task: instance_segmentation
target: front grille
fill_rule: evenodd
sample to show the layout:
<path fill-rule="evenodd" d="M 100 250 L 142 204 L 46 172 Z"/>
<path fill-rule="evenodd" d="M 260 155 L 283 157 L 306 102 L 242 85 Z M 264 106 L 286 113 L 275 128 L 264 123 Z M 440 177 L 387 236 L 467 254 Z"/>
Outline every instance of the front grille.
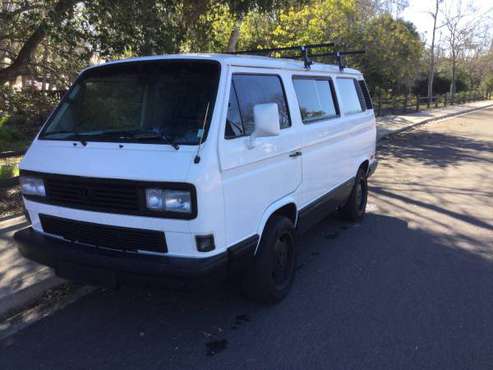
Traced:
<path fill-rule="evenodd" d="M 121 184 L 113 182 L 104 182 L 91 179 L 66 176 L 54 176 L 45 178 L 45 184 L 47 197 L 51 202 L 81 208 L 86 208 L 110 210 L 116 212 L 139 211 L 139 190 L 135 185 L 129 184 Z"/>
<path fill-rule="evenodd" d="M 191 184 L 179 182 L 145 181 L 109 178 L 98 178 L 44 173 L 32 171 L 21 170 L 20 176 L 31 176 L 43 179 L 47 196 L 23 195 L 26 199 L 37 202 L 65 207 L 99 212 L 141 216 L 190 220 L 197 217 L 197 199 L 195 187 Z M 187 213 L 168 211 L 157 211 L 146 209 L 145 189 L 155 189 L 187 190 L 191 195 L 192 201 L 192 211 Z"/>
<path fill-rule="evenodd" d="M 97 246 L 126 251 L 132 251 L 141 250 L 164 253 L 167 252 L 167 248 L 164 233 L 158 231 L 130 228 L 111 226 L 86 222 L 72 220 L 40 214 L 39 216 L 43 230 L 47 233 L 63 237 L 68 240 Z"/>

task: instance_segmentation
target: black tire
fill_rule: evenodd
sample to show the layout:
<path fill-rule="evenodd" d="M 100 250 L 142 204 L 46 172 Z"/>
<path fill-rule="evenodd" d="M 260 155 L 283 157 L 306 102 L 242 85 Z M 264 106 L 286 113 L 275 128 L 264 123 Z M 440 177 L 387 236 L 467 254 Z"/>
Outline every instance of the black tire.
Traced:
<path fill-rule="evenodd" d="M 368 188 L 366 172 L 364 168 L 360 168 L 358 171 L 353 188 L 349 197 L 344 206 L 341 208 L 340 213 L 343 218 L 349 221 L 355 222 L 359 221 L 364 217 L 366 210 L 367 201 L 368 193 Z"/>
<path fill-rule="evenodd" d="M 296 264 L 295 230 L 292 221 L 286 217 L 280 216 L 274 216 L 268 223 L 265 228 L 254 261 L 245 274 L 242 282 L 243 290 L 247 297 L 258 302 L 271 304 L 279 302 L 288 294 L 295 276 Z"/>

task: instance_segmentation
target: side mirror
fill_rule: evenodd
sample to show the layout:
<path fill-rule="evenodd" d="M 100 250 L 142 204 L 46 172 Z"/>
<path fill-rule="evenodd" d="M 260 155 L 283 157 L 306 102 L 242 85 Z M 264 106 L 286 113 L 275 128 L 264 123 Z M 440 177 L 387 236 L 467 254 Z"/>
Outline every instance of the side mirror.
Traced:
<path fill-rule="evenodd" d="M 254 142 L 257 137 L 263 137 L 276 136 L 280 134 L 280 119 L 278 107 L 277 103 L 268 103 L 264 104 L 258 104 L 253 107 L 254 124 L 255 126 L 254 130 L 250 136 L 249 148 L 254 148 Z"/>

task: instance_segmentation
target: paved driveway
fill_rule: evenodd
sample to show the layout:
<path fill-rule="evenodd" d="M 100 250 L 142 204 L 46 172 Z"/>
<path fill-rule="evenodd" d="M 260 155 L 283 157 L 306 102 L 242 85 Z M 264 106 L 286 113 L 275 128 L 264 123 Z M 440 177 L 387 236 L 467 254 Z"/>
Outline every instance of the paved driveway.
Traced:
<path fill-rule="evenodd" d="M 118 291 L 100 291 L 86 297 L 0 343 L 0 369 L 64 368 L 170 369 L 492 369 L 493 362 L 493 108 L 446 121 L 435 123 L 389 140 L 380 149 L 381 164 L 372 182 L 368 216 L 361 224 L 348 225 L 329 218 L 301 238 L 298 276 L 290 296 L 281 304 L 269 307 L 256 305 L 243 299 L 233 285 L 217 286 L 190 292 L 155 289 L 125 289 Z"/>

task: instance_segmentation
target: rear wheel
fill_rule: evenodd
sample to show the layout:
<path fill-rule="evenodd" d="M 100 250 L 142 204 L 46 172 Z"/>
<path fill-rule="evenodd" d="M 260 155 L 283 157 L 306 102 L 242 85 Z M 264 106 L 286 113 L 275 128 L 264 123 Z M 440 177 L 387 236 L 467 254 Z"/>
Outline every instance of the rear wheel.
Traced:
<path fill-rule="evenodd" d="M 275 303 L 281 301 L 288 293 L 290 289 L 295 275 L 296 255 L 294 231 L 294 226 L 290 219 L 282 216 L 274 216 L 268 223 L 265 229 L 254 261 L 246 273 L 243 280 L 243 289 L 246 295 L 253 300 L 265 303 Z"/>
<path fill-rule="evenodd" d="M 368 188 L 366 172 L 364 168 L 359 168 L 352 191 L 346 203 L 340 212 L 343 218 L 349 221 L 354 221 L 352 222 L 360 221 L 364 217 L 366 210 L 367 201 L 368 193 Z"/>

